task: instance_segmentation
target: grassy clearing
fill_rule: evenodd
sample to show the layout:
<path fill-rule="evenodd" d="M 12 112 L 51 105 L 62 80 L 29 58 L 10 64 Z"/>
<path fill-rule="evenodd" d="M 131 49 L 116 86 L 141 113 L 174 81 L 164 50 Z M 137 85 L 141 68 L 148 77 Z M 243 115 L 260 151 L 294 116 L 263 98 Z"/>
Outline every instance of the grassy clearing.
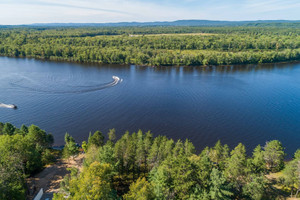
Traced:
<path fill-rule="evenodd" d="M 295 200 L 300 200 L 300 198 L 291 198 L 290 195 L 290 188 L 288 188 L 281 184 L 283 183 L 281 181 L 284 177 L 284 175 L 282 171 L 275 173 L 271 173 L 267 175 L 266 176 L 268 180 L 269 180 L 271 185 L 273 189 L 273 192 L 276 192 L 277 199 Z"/>

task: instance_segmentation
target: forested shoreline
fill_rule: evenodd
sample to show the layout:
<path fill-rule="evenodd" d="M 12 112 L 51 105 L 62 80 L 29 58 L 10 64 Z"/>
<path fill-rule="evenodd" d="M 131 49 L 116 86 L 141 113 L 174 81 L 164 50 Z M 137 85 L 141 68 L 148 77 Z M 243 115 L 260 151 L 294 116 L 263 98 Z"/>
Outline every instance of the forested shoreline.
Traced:
<path fill-rule="evenodd" d="M 280 141 L 276 140 L 268 141 L 263 146 L 259 145 L 253 150 L 252 154 L 247 154 L 245 146 L 241 143 L 232 149 L 217 140 L 214 147 L 206 147 L 198 155 L 194 149 L 198 148 L 188 139 L 175 141 L 165 136 L 154 137 L 151 132 L 144 133 L 140 130 L 131 134 L 127 132 L 118 139 L 115 129 L 111 129 L 106 136 L 99 131 L 89 135 L 88 141 L 78 145 L 75 140 L 70 134 L 66 133 L 65 138 L 65 144 L 62 154 L 65 159 L 73 159 L 80 153 L 85 153 L 84 165 L 81 171 L 76 168 L 70 168 L 70 174 L 66 176 L 60 185 L 60 192 L 54 195 L 54 199 L 198 199 L 256 199 L 284 199 L 288 196 L 296 197 L 300 191 L 300 148 L 295 152 L 293 159 L 288 162 L 283 161 L 286 155 Z M 9 123 L 0 123 L 0 163 L 1 167 L 0 174 L 0 199 L 25 199 L 27 191 L 25 179 L 39 171 L 47 164 L 54 162 L 53 151 L 51 147 L 53 143 L 53 136 L 34 125 L 17 128 Z M 280 177 L 275 180 L 268 178 L 275 175 Z"/>
<path fill-rule="evenodd" d="M 189 139 L 175 141 L 164 136 L 153 137 L 151 132 L 144 133 L 140 130 L 135 133 L 126 132 L 120 139 L 116 139 L 115 129 L 111 129 L 107 134 L 106 143 L 105 136 L 99 131 L 89 135 L 88 141 L 81 144 L 85 155 L 84 166 L 81 172 L 74 168 L 70 169 L 71 173 L 65 177 L 61 184 L 61 192 L 54 195 L 54 200 L 73 199 L 124 199 L 128 200 L 147 199 L 190 199 L 215 200 L 238 199 L 284 199 L 284 192 L 288 193 L 292 197 L 297 197 L 300 190 L 300 148 L 295 152 L 293 160 L 286 163 L 284 161 L 285 156 L 284 148 L 279 140 L 268 141 L 264 146 L 258 145 L 253 151 L 251 156 L 247 156 L 245 146 L 240 143 L 232 149 L 218 141 L 214 147 L 205 147 L 200 154 L 196 154 L 196 148 Z M 74 138 L 66 133 L 65 138 L 66 143 L 63 154 L 67 157 L 75 157 L 80 149 L 76 148 Z M 268 176 L 278 172 L 284 174 L 274 183 Z"/>
<path fill-rule="evenodd" d="M 4 28 L 0 29 L 0 55 L 5 56 L 34 58 L 57 61 L 64 61 L 90 63 L 113 64 L 130 64 L 154 66 L 185 66 L 218 65 L 249 64 L 268 63 L 292 61 L 296 61 L 300 60 L 300 29 L 298 26 L 292 27 L 277 27 L 83 27 L 70 28 L 65 27 L 49 28 Z"/>

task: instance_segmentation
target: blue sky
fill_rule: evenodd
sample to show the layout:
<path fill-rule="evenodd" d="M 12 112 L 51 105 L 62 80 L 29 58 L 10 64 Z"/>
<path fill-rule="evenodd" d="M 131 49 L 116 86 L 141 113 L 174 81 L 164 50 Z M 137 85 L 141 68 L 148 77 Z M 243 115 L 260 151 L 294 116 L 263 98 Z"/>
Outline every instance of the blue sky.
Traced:
<path fill-rule="evenodd" d="M 170 21 L 182 19 L 232 20 L 236 21 L 247 20 L 276 20 L 280 19 L 293 20 L 300 20 L 300 0 L 0 0 L 0 24 L 20 24 L 43 23 L 66 23 L 70 22 L 81 23 L 92 23 L 113 22 L 136 21 L 141 22 L 154 21 Z"/>

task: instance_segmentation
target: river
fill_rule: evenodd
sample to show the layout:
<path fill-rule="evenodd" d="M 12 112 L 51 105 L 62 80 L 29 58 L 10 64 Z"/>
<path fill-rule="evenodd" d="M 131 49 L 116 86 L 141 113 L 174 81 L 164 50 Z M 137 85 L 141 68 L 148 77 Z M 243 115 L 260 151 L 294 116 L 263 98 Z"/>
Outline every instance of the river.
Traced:
<path fill-rule="evenodd" d="M 257 65 L 226 67 L 153 67 L 114 65 L 102 65 L 50 62 L 31 59 L 21 59 L 0 57 L 0 103 L 17 105 L 18 109 L 10 109 L 0 106 L 0 121 L 12 123 L 17 126 L 35 124 L 53 134 L 55 138 L 55 145 L 63 144 L 64 133 L 69 132 L 79 142 L 87 139 L 89 132 L 99 130 L 106 134 L 110 128 L 116 128 L 118 137 L 128 130 L 133 133 L 139 129 L 146 131 L 151 130 L 154 135 L 165 135 L 174 139 L 190 139 L 199 151 L 206 146 L 212 146 L 220 139 L 222 143 L 227 143 L 232 148 L 240 142 L 246 145 L 249 152 L 258 144 L 264 145 L 266 141 L 277 139 L 281 141 L 286 148 L 286 152 L 291 156 L 300 145 L 300 63 Z M 112 76 L 120 78 L 116 83 Z"/>

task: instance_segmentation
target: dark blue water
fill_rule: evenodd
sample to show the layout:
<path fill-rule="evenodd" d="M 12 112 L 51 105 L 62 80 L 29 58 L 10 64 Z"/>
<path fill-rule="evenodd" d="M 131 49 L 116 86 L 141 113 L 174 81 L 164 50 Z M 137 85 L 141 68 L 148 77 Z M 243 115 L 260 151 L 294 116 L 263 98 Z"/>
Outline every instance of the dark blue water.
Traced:
<path fill-rule="evenodd" d="M 118 136 L 122 134 L 127 130 L 131 132 L 141 129 L 145 131 L 151 130 L 156 135 L 162 134 L 175 139 L 190 139 L 199 150 L 208 145 L 211 146 L 219 139 L 233 147 L 242 141 L 251 151 L 258 144 L 264 145 L 266 141 L 276 139 L 280 140 L 286 148 L 286 152 L 290 155 L 300 146 L 300 64 L 277 64 L 257 66 L 215 67 L 208 68 L 196 67 L 163 67 L 157 68 L 133 66 L 102 66 L 65 63 L 46 62 L 29 59 L 19 59 L 0 57 L 0 102 L 18 105 L 17 111 L 0 107 L 0 121 L 13 123 L 17 126 L 35 124 L 52 133 L 55 137 L 55 145 L 62 145 L 65 132 L 69 132 L 79 142 L 86 140 L 90 131 L 101 130 L 105 135 L 109 128 L 116 128 Z M 112 86 L 106 85 L 112 83 L 114 75 L 122 78 L 123 82 Z"/>

